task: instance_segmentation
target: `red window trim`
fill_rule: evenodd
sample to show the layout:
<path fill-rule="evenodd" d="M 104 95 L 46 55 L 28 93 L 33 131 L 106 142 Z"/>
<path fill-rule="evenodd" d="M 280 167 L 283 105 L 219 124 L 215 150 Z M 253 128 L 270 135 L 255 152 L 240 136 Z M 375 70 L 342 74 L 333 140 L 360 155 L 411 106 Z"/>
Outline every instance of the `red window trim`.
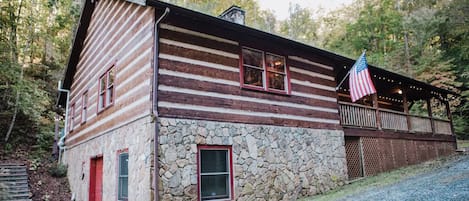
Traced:
<path fill-rule="evenodd" d="M 116 72 L 117 74 L 115 62 L 99 77 L 98 82 L 98 87 L 97 108 L 97 114 L 101 113 L 110 107 L 114 105 L 115 99 L 115 94 L 116 76 Z M 106 104 L 106 101 L 108 90 L 112 86 L 112 91 L 113 97 L 109 104 Z M 109 76 L 109 72 L 114 69 L 114 77 L 113 84 L 110 86 L 108 86 Z M 106 85 L 103 92 L 101 92 L 101 81 L 104 77 L 105 81 L 105 85 Z M 99 107 L 101 106 L 99 103 L 101 94 L 103 97 L 103 107 Z"/>
<path fill-rule="evenodd" d="M 88 111 L 87 113 L 88 105 L 88 90 L 86 90 L 82 95 L 82 102 L 81 119 L 81 123 L 82 125 L 86 123 L 87 119 L 87 115 Z"/>
<path fill-rule="evenodd" d="M 128 199 L 121 200 L 117 199 L 119 198 L 119 177 L 120 159 L 120 155 L 124 153 L 125 153 L 129 154 L 129 150 L 128 148 L 124 148 L 116 151 L 116 171 L 117 173 L 116 182 L 117 180 L 116 185 L 116 201 L 128 201 Z M 130 159 L 130 154 L 129 157 Z"/>
<path fill-rule="evenodd" d="M 198 193 L 197 191 L 198 199 L 199 200 L 201 200 L 201 187 L 200 182 L 201 184 L 200 165 L 200 150 L 227 150 L 229 155 L 229 165 L 230 177 L 229 175 L 230 183 L 230 198 L 227 200 L 234 200 L 234 184 L 233 173 L 234 175 L 233 167 L 232 146 L 226 145 L 198 145 L 197 148 L 197 156 L 196 154 L 197 160 L 197 174 L 198 180 L 197 185 Z"/>
<path fill-rule="evenodd" d="M 253 48 L 245 46 L 240 46 L 240 58 L 239 62 L 240 70 L 240 87 L 246 89 L 247 89 L 272 93 L 283 95 L 291 95 L 291 89 L 290 72 L 287 57 L 282 55 Z M 264 82 L 265 86 L 261 87 L 256 86 L 252 85 L 248 85 L 244 83 L 244 74 L 243 59 L 243 55 L 242 50 L 244 49 L 248 49 L 260 52 L 262 53 L 263 61 L 263 69 L 264 67 L 263 74 Z M 270 54 L 276 56 L 282 57 L 284 58 L 285 66 L 285 70 L 286 82 L 285 84 L 286 90 L 280 90 L 269 88 L 268 71 L 265 67 L 266 59 L 266 54 Z"/>

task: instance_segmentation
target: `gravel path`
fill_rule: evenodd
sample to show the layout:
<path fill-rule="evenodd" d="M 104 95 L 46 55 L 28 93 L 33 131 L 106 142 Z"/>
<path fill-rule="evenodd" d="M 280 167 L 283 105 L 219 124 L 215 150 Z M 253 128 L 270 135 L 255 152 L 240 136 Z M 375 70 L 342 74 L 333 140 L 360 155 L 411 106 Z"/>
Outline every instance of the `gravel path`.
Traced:
<path fill-rule="evenodd" d="M 465 155 L 458 160 L 436 170 L 409 178 L 395 184 L 378 188 L 372 188 L 362 192 L 348 196 L 340 200 L 351 201 L 366 201 L 370 200 L 389 201 L 402 201 L 406 200 L 419 201 L 469 201 L 469 155 Z"/>

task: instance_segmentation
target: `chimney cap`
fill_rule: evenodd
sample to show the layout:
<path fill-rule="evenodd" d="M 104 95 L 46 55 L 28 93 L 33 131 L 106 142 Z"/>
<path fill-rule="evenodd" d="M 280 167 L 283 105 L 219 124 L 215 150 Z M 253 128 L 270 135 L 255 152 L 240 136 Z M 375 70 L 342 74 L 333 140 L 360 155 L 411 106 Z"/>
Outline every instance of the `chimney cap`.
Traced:
<path fill-rule="evenodd" d="M 245 25 L 245 12 L 241 7 L 234 5 L 232 5 L 232 6 L 220 14 L 219 17 L 225 20 L 239 24 Z"/>

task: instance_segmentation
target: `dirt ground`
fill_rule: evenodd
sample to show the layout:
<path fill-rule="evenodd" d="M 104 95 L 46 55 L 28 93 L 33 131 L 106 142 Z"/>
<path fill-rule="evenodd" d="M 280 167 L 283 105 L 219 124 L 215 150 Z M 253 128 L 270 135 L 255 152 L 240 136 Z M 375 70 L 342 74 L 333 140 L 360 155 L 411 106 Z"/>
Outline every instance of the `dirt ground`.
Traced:
<path fill-rule="evenodd" d="M 10 152 L 6 153 L 1 146 L 0 149 L 0 163 L 17 163 L 26 164 L 28 168 L 29 184 L 30 189 L 31 193 L 31 199 L 34 201 L 65 201 L 70 200 L 71 196 L 69 188 L 68 181 L 66 177 L 58 178 L 53 177 L 49 174 L 48 170 L 57 162 L 55 161 L 47 160 L 31 159 L 30 153 L 32 148 L 23 146 L 21 147 L 17 147 L 15 151 Z"/>

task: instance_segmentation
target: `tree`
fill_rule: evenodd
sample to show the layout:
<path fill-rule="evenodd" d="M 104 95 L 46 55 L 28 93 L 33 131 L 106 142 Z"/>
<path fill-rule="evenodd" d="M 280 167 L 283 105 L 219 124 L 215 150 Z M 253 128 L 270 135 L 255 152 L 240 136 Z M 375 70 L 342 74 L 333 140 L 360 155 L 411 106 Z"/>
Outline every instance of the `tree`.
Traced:
<path fill-rule="evenodd" d="M 26 134 L 33 132 L 40 134 L 48 131 L 52 121 L 52 110 L 56 97 L 55 84 L 61 75 L 67 58 L 70 46 L 73 27 L 79 15 L 78 10 L 80 5 L 71 0 L 35 0 L 29 1 L 21 0 L 1 1 L 0 29 L 0 87 L 1 99 L 0 108 L 0 127 L 2 131 L 6 131 L 4 141 L 8 141 L 15 133 Z M 16 123 L 22 126 L 15 127 Z"/>
<path fill-rule="evenodd" d="M 280 23 L 280 34 L 293 40 L 299 41 L 311 45 L 318 45 L 318 39 L 317 32 L 319 24 L 313 20 L 313 15 L 312 11 L 307 8 L 302 8 L 297 4 L 290 4 L 289 11 L 289 18 L 288 18 Z"/>

